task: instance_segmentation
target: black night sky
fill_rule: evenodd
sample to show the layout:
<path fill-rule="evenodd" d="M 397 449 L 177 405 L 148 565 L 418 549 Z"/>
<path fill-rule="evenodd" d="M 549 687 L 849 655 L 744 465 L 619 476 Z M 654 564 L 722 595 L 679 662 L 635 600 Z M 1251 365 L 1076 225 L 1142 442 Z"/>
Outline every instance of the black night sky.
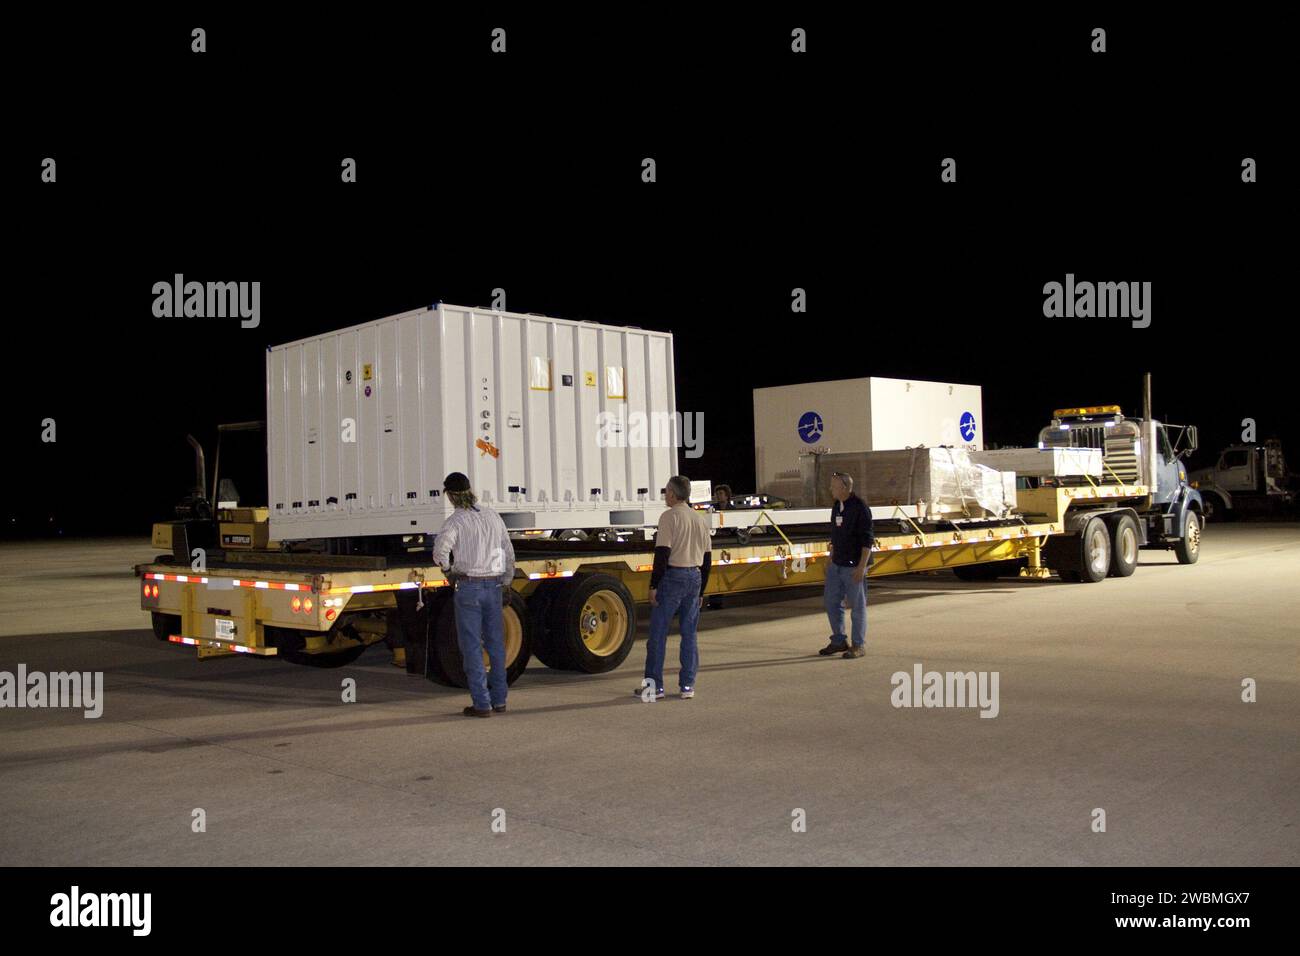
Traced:
<path fill-rule="evenodd" d="M 2 481 L 4 535 L 146 534 L 184 492 L 191 470 L 186 431 L 212 447 L 217 423 L 263 418 L 265 347 L 440 301 L 486 305 L 501 286 L 512 310 L 674 332 L 679 409 L 705 412 L 705 453 L 687 473 L 745 489 L 753 483 L 752 387 L 871 375 L 982 384 L 986 442 L 1029 444 L 1055 406 L 1117 402 L 1137 413 L 1143 370 L 1153 372 L 1156 415 L 1200 427 L 1203 453 L 1237 440 L 1245 416 L 1300 458 L 1293 402 L 1293 307 L 1281 293 L 1294 270 L 1281 242 L 1295 228 L 1294 192 L 1276 145 L 1288 111 L 1271 99 L 1282 58 L 1250 36 L 1195 25 L 1112 26 L 1108 54 L 1089 55 L 1087 20 L 872 21 L 850 30 L 793 9 L 736 21 L 691 14 L 688 25 L 653 13 L 637 31 L 566 17 L 511 19 L 507 57 L 487 53 L 491 17 L 404 30 L 404 20 L 273 26 L 235 42 L 210 18 L 208 54 L 189 53 L 189 23 L 89 21 L 38 50 L 57 78 L 19 83 L 6 160 L 8 435 Z M 262 282 L 261 327 L 244 331 L 236 321 L 154 319 L 150 286 L 177 273 L 189 279 Z M 1042 286 L 1069 273 L 1093 281 L 1152 281 L 1152 324 L 1043 318 Z M 788 54 L 790 24 L 809 29 L 810 54 Z M 339 183 L 341 157 L 358 160 L 358 183 Z M 807 289 L 808 314 L 789 313 L 791 288 Z M 958 183 L 938 182 L 943 157 L 958 159 Z M 58 183 L 39 182 L 40 160 L 57 158 Z M 1244 156 L 1258 160 L 1260 183 L 1240 182 Z M 657 159 L 658 183 L 640 182 L 641 157 Z M 43 418 L 57 420 L 57 443 L 40 442 Z"/>

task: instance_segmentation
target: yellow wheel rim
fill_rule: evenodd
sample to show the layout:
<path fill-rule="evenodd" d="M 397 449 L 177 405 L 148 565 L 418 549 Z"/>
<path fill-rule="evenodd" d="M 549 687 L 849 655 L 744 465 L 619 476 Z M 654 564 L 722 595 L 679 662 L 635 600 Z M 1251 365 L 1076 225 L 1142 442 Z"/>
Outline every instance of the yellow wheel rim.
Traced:
<path fill-rule="evenodd" d="M 516 662 L 521 651 L 523 642 L 523 624 L 513 607 L 508 606 L 503 609 L 503 622 L 505 657 L 507 671 Z M 485 671 L 491 671 L 491 664 L 485 651 L 483 655 Z"/>
<path fill-rule="evenodd" d="M 579 630 L 585 646 L 593 654 L 601 657 L 613 655 L 622 645 L 627 635 L 629 622 L 625 606 L 616 593 L 608 590 L 595 591 L 586 601 L 579 616 Z"/>

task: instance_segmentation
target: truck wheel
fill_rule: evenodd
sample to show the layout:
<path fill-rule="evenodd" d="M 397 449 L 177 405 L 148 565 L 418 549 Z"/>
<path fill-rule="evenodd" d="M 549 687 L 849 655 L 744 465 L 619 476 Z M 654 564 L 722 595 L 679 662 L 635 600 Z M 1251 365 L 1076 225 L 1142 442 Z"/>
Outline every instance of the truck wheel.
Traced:
<path fill-rule="evenodd" d="M 1079 540 L 1081 550 L 1079 565 L 1080 580 L 1086 583 L 1096 583 L 1105 579 L 1109 572 L 1111 564 L 1110 532 L 1105 522 L 1099 519 L 1093 519 L 1085 526 Z"/>
<path fill-rule="evenodd" d="M 430 666 L 428 676 L 434 682 L 447 686 L 465 688 L 468 684 L 458 640 L 454 602 L 449 594 L 439 607 L 434 626 L 432 656 L 437 662 L 437 667 Z M 508 685 L 513 684 L 526 668 L 532 654 L 531 630 L 523 598 L 511 588 L 505 588 L 503 596 L 503 617 L 507 680 Z M 483 652 L 484 670 L 491 670 L 487 655 Z"/>
<path fill-rule="evenodd" d="M 604 673 L 617 668 L 630 653 L 636 631 L 636 608 L 630 593 L 618 579 L 610 575 L 596 573 L 582 575 L 555 592 L 548 608 L 544 635 L 537 643 L 546 645 L 547 659 L 557 662 L 547 666 L 592 673 Z"/>
<path fill-rule="evenodd" d="M 1179 563 L 1185 565 L 1197 563 L 1199 557 L 1199 549 L 1202 525 L 1199 515 L 1193 511 L 1187 513 L 1185 536 L 1176 542 L 1173 549 Z"/>
<path fill-rule="evenodd" d="M 1137 523 L 1131 515 L 1123 514 L 1111 527 L 1111 561 L 1108 576 L 1117 577 L 1127 577 L 1132 575 L 1137 567 L 1139 546 L 1138 548 L 1139 535 Z"/>
<path fill-rule="evenodd" d="M 181 631 L 181 616 L 152 611 L 152 629 L 155 637 L 160 641 L 167 642 L 171 635 L 179 635 Z"/>

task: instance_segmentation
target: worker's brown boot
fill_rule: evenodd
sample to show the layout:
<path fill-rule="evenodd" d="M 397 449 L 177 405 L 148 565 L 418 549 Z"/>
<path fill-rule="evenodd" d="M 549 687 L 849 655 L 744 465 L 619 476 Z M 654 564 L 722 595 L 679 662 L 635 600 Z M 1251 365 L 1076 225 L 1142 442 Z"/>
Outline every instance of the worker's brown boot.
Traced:
<path fill-rule="evenodd" d="M 462 712 L 465 716 L 486 718 L 492 716 L 492 710 L 488 709 L 482 710 L 478 710 L 471 705 L 464 708 Z"/>
<path fill-rule="evenodd" d="M 841 655 L 844 659 L 860 658 L 865 656 L 865 646 L 852 646 Z"/>

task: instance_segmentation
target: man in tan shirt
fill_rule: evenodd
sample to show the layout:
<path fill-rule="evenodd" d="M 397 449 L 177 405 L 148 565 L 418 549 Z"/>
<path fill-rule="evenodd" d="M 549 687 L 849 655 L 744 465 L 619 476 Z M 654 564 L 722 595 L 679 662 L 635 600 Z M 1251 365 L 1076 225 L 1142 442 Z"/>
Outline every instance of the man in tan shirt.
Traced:
<path fill-rule="evenodd" d="M 682 476 L 675 476 L 666 483 L 665 500 L 669 507 L 660 518 L 655 541 L 655 558 L 650 585 L 652 611 L 645 669 L 645 683 L 634 692 L 641 697 L 648 681 L 653 681 L 653 694 L 649 699 L 661 699 L 665 696 L 663 674 L 667 637 L 673 615 L 679 616 L 681 632 L 679 685 L 682 699 L 692 699 L 698 665 L 697 624 L 711 563 L 709 518 L 689 507 L 690 481 Z"/>

